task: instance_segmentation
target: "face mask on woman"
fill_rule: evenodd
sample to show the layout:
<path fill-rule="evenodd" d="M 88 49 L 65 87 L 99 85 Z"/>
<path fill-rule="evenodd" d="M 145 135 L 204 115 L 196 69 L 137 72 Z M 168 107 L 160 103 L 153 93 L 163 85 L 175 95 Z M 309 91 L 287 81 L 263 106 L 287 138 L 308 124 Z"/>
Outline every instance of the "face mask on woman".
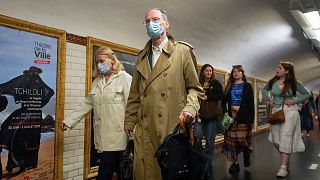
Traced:
<path fill-rule="evenodd" d="M 110 67 L 105 63 L 98 63 L 98 67 L 99 71 L 103 74 L 105 74 L 109 71 Z"/>
<path fill-rule="evenodd" d="M 161 26 L 161 23 L 160 22 L 156 22 L 150 21 L 146 26 L 148 36 L 152 39 L 154 39 L 160 37 L 163 32 L 164 32 Z"/>

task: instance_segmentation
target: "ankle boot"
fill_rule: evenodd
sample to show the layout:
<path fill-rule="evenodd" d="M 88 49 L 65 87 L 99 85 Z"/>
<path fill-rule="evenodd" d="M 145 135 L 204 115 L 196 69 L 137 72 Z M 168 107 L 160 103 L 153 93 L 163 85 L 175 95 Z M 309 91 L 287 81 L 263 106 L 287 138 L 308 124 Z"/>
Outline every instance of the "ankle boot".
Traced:
<path fill-rule="evenodd" d="M 251 163 L 250 156 L 252 152 L 252 150 L 246 147 L 243 151 L 244 165 L 246 167 L 252 166 L 251 165 Z"/>
<path fill-rule="evenodd" d="M 230 174 L 234 173 L 238 173 L 240 170 L 239 164 L 234 162 L 230 167 L 229 169 L 229 173 L 232 173 Z"/>

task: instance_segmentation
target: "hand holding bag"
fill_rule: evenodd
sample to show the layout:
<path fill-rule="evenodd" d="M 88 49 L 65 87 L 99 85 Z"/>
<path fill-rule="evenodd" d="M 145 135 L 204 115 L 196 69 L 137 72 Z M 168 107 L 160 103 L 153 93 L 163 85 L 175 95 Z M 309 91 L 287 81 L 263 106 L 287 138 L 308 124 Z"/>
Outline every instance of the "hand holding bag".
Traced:
<path fill-rule="evenodd" d="M 134 144 L 133 140 L 129 140 L 127 146 L 127 147 L 122 156 L 120 163 L 120 173 L 119 178 L 122 180 L 132 180 L 133 178 L 133 164 Z"/>
<path fill-rule="evenodd" d="M 155 151 L 155 156 L 161 169 L 162 180 L 202 180 L 207 179 L 206 176 L 210 162 L 202 153 L 195 151 L 193 143 L 193 132 L 191 123 L 185 124 L 181 118 L 179 123 L 174 129 L 172 133 L 165 137 L 164 141 L 159 148 Z"/>
<path fill-rule="evenodd" d="M 223 129 L 226 130 L 230 128 L 228 127 L 232 126 L 230 125 L 234 123 L 234 119 L 228 115 L 224 115 L 224 116 L 221 123 Z"/>
<path fill-rule="evenodd" d="M 284 106 L 284 102 L 282 105 L 282 109 L 276 112 L 272 113 L 272 106 L 268 105 L 267 106 L 267 119 L 268 123 L 272 124 L 281 123 L 285 122 L 285 116 L 283 108 Z"/>

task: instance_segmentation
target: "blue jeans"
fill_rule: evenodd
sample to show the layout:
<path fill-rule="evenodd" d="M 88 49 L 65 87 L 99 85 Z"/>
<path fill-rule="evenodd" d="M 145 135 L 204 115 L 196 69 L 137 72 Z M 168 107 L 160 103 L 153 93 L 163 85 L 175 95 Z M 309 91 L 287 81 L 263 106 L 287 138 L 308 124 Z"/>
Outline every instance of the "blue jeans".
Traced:
<path fill-rule="evenodd" d="M 206 140 L 206 145 L 204 150 L 203 150 L 207 157 L 211 159 L 212 160 L 213 153 L 214 149 L 214 144 L 217 131 L 218 118 L 214 120 L 202 120 L 202 122 L 196 122 L 194 125 L 194 133 L 195 139 L 202 139 L 204 136 Z"/>
<path fill-rule="evenodd" d="M 209 167 L 211 170 L 210 172 L 212 177 L 212 163 L 214 150 L 215 137 L 216 137 L 218 121 L 218 117 L 213 119 L 207 120 L 202 119 L 201 122 L 196 122 L 194 125 L 194 135 L 196 140 L 200 140 L 203 139 L 204 136 L 206 141 L 206 145 L 205 147 L 202 151 L 205 156 L 207 157 L 210 162 L 210 166 Z"/>

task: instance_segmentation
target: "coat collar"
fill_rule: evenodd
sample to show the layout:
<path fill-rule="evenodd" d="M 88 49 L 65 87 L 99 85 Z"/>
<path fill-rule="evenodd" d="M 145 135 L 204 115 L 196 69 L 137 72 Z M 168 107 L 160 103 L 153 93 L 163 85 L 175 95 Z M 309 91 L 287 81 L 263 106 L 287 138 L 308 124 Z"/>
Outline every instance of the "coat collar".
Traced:
<path fill-rule="evenodd" d="M 172 53 L 175 45 L 176 43 L 174 40 L 173 36 L 167 32 L 168 42 L 163 48 L 163 52 L 160 56 L 153 70 L 151 71 L 147 58 L 152 46 L 152 42 L 151 39 L 148 41 L 144 48 L 139 54 L 139 56 L 141 60 L 136 66 L 137 71 L 146 79 L 147 79 L 149 83 L 147 85 L 156 77 L 162 72 L 169 67 L 170 67 L 171 63 L 168 60 Z"/>
<path fill-rule="evenodd" d="M 103 89 L 118 77 L 119 77 L 119 75 L 123 72 L 121 71 L 118 73 L 113 73 L 109 78 L 107 82 L 105 81 L 105 77 L 102 75 L 97 78 L 99 78 L 98 83 L 98 87 L 101 91 L 102 93 L 103 91 Z"/>

